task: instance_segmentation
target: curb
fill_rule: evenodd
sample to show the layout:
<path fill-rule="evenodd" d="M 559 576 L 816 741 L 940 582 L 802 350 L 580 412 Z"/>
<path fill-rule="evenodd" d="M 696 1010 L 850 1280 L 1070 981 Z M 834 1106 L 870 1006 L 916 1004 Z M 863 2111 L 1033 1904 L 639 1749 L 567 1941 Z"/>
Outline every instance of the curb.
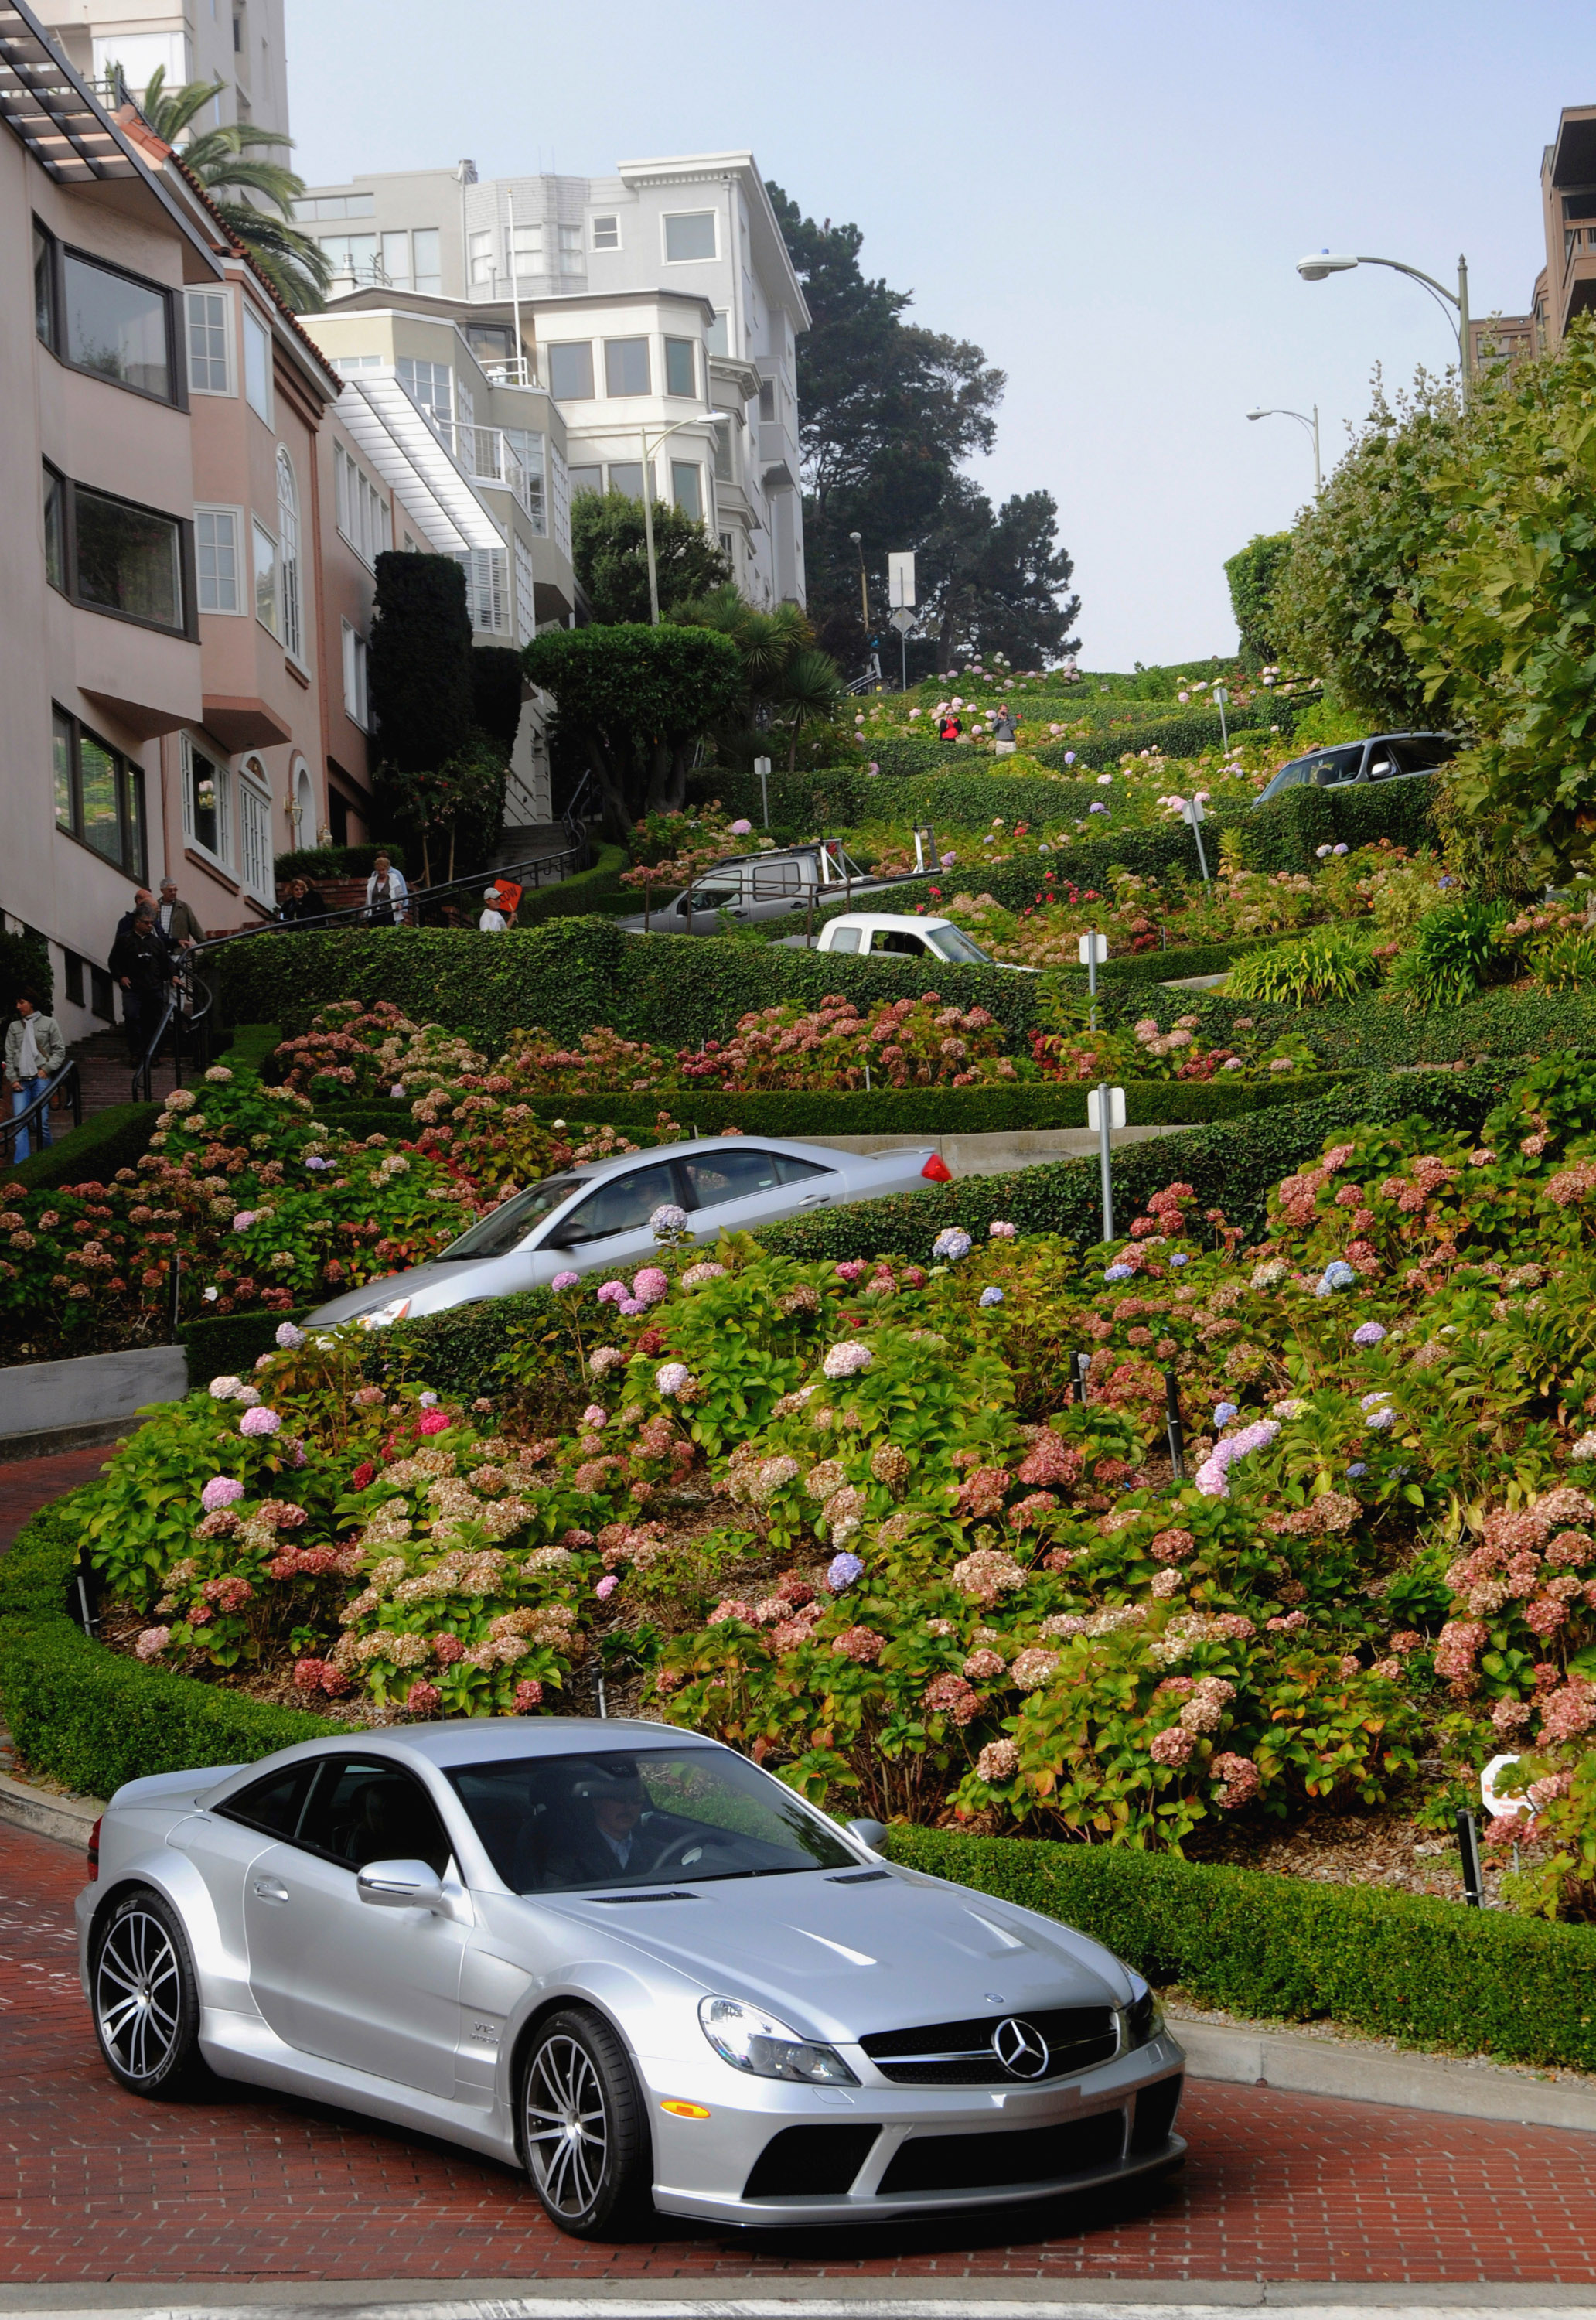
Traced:
<path fill-rule="evenodd" d="M 5 1775 L 0 1775 L 0 1821 L 82 1851 L 86 1848 L 89 1832 L 105 1808 L 100 1800 L 59 1794 L 41 1790 Z"/>
<path fill-rule="evenodd" d="M 70 2303 L 82 2284 L 0 2286 L 0 2313 L 51 2313 L 59 2320 L 216 2320 L 245 2310 L 268 2310 L 298 2320 L 702 2320 L 714 2313 L 728 2320 L 1164 2320 L 1173 2312 L 1214 2315 L 1238 2310 L 1268 2311 L 1284 2320 L 1331 2320 L 1338 2314 L 1428 2313 L 1436 2320 L 1508 2309 L 1536 2320 L 1592 2308 L 1590 2287 L 1517 2281 L 1458 2283 L 1151 2280 L 1074 2283 L 1006 2279 L 998 2296 L 990 2275 L 930 2280 L 784 2279 L 779 2293 L 748 2293 L 748 2279 L 577 2280 L 274 2280 L 189 2286 L 143 2282 L 101 2286 L 93 2304 Z M 466 2289 L 469 2297 L 442 2300 L 440 2287 Z"/>

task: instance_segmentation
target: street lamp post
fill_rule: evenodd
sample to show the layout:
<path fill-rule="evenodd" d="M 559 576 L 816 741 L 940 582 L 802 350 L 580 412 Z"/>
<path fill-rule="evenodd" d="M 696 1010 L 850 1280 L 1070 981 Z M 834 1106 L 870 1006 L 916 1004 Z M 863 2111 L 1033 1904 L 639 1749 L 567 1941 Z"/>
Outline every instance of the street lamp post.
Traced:
<path fill-rule="evenodd" d="M 642 451 L 642 493 L 649 589 L 651 625 L 660 625 L 660 616 L 655 544 L 651 509 L 651 451 L 647 423 L 639 428 Z M 652 450 L 656 452 L 671 435 L 686 425 L 705 423 L 714 427 L 728 422 L 729 414 L 721 411 L 714 410 L 689 414 L 661 430 L 654 439 Z"/>
<path fill-rule="evenodd" d="M 1311 418 L 1299 412 L 1283 407 L 1260 408 L 1247 412 L 1247 420 L 1255 421 L 1274 415 L 1286 415 L 1304 426 L 1311 439 L 1314 460 L 1316 496 L 1322 493 L 1319 428 L 1318 407 L 1316 403 L 1312 407 Z"/>
<path fill-rule="evenodd" d="M 1455 312 L 1455 321 L 1449 315 L 1457 337 L 1464 391 L 1466 394 L 1474 368 L 1469 318 L 1467 262 L 1462 254 L 1458 261 L 1458 285 L 1455 295 L 1427 274 L 1402 262 L 1374 256 L 1335 254 L 1323 250 L 1298 260 L 1297 270 L 1304 280 L 1317 283 L 1330 274 L 1352 269 L 1363 264 L 1382 266 L 1401 272 L 1418 282 Z"/>

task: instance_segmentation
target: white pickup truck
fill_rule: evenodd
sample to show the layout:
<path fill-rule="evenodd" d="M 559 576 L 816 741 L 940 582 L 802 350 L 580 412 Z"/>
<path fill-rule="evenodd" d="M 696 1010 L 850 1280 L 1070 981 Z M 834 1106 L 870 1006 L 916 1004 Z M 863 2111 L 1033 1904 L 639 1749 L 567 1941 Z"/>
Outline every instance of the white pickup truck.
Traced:
<path fill-rule="evenodd" d="M 783 938 L 784 946 L 810 948 L 821 953 L 892 955 L 958 965 L 983 965 L 1020 973 L 1036 973 L 1039 970 L 993 959 L 963 930 L 946 917 L 849 912 L 830 919 L 812 939 L 801 935 Z"/>

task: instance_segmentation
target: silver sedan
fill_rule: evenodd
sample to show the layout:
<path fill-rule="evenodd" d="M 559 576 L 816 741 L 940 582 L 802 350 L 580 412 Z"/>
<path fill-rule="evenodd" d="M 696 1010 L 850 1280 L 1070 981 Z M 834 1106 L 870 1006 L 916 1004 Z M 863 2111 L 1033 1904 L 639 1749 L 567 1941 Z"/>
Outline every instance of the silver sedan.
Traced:
<path fill-rule="evenodd" d="M 1048 1917 L 884 1862 L 875 1823 L 840 1827 L 728 1747 L 655 1723 L 495 1717 L 307 1742 L 250 1765 L 160 1775 L 120 1789 L 90 1839 L 91 1880 L 77 1900 L 82 1980 L 102 2057 L 125 2089 L 173 2097 L 201 2070 L 354 2109 L 523 2167 L 553 2223 L 581 2237 L 620 2237 L 659 2211 L 728 2225 L 848 2222 L 1044 2198 L 1168 2169 L 1186 2147 L 1174 2131 L 1184 2060 L 1147 1984 L 1098 1944 Z"/>
<path fill-rule="evenodd" d="M 736 1137 L 703 1139 L 573 1167 L 503 1202 L 428 1263 L 401 1274 L 385 1276 L 329 1301 L 310 1316 L 313 1327 L 360 1319 L 375 1327 L 549 1284 L 561 1273 L 619 1272 L 648 1260 L 657 1248 L 651 1220 L 662 1207 L 683 1210 L 691 1237 L 703 1241 L 830 1206 L 920 1190 L 948 1174 L 931 1145 L 861 1155 L 808 1143 Z"/>

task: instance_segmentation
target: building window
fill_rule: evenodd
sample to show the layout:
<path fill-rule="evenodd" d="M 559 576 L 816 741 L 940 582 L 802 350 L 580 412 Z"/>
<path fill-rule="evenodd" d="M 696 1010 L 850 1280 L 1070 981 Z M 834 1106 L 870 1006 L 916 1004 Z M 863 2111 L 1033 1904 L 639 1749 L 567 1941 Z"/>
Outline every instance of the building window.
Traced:
<path fill-rule="evenodd" d="M 505 429 L 505 440 L 521 463 L 521 488 L 518 494 L 538 536 L 548 536 L 544 437 L 541 431 Z"/>
<path fill-rule="evenodd" d="M 719 543 L 721 553 L 730 565 L 733 560 L 733 535 L 728 531 L 723 531 L 719 534 Z"/>
<path fill-rule="evenodd" d="M 560 224 L 558 229 L 559 266 L 559 273 L 563 276 L 579 274 L 585 270 L 582 230 L 577 224 Z"/>
<path fill-rule="evenodd" d="M 517 223 L 506 230 L 506 239 L 512 245 L 509 254 L 514 276 L 521 277 L 540 274 L 543 269 L 543 230 L 540 222 Z"/>
<path fill-rule="evenodd" d="M 35 321 L 39 336 L 64 363 L 140 394 L 171 403 L 182 403 L 173 295 L 165 288 L 61 245 L 44 227 L 34 225 Z"/>
<path fill-rule="evenodd" d="M 249 760 L 243 767 L 237 791 L 239 829 L 239 867 L 246 888 L 268 903 L 274 897 L 273 863 L 271 841 L 271 801 L 265 776 L 256 760 Z"/>
<path fill-rule="evenodd" d="M 346 620 L 341 622 L 345 711 L 363 730 L 368 726 L 367 652 L 367 640 Z"/>
<path fill-rule="evenodd" d="M 568 468 L 568 486 L 570 494 L 573 498 L 584 493 L 602 494 L 603 489 L 603 468 L 596 465 L 574 465 Z"/>
<path fill-rule="evenodd" d="M 257 519 L 253 524 L 255 607 L 257 620 L 275 636 L 279 636 L 277 543 Z"/>
<path fill-rule="evenodd" d="M 611 462 L 608 471 L 610 490 L 640 503 L 643 494 L 643 464 L 639 462 Z"/>
<path fill-rule="evenodd" d="M 551 343 L 548 349 L 550 394 L 558 401 L 591 399 L 594 395 L 594 367 L 592 342 Z"/>
<path fill-rule="evenodd" d="M 295 215 L 299 222 L 374 215 L 376 196 L 371 192 L 358 192 L 346 195 L 313 196 L 298 201 L 295 206 Z"/>
<path fill-rule="evenodd" d="M 664 340 L 666 374 L 666 394 L 672 397 L 697 398 L 695 351 L 694 342 L 688 340 L 667 338 Z"/>
<path fill-rule="evenodd" d="M 730 351 L 728 314 L 724 310 L 715 312 L 711 324 L 705 334 L 705 349 L 711 355 L 729 356 Z"/>
<path fill-rule="evenodd" d="M 413 287 L 420 294 L 441 295 L 440 234 L 438 229 L 415 230 L 413 235 Z"/>
<path fill-rule="evenodd" d="M 141 769 L 86 730 L 77 718 L 58 708 L 53 712 L 52 734 L 53 781 L 57 827 L 140 881 L 146 875 L 142 775 Z"/>
<path fill-rule="evenodd" d="M 250 407 L 268 426 L 273 423 L 271 348 L 268 326 L 246 305 L 243 311 L 244 384 L 246 398 Z"/>
<path fill-rule="evenodd" d="M 286 448 L 279 445 L 276 455 L 279 535 L 279 588 L 282 620 L 281 636 L 286 650 L 296 660 L 304 660 L 303 617 L 299 548 L 299 524 L 296 485 L 292 463 Z"/>
<path fill-rule="evenodd" d="M 195 510 L 195 554 L 198 609 L 203 612 L 238 614 L 244 610 L 240 600 L 239 567 L 239 512 L 235 510 L 200 507 Z"/>
<path fill-rule="evenodd" d="M 351 235 L 322 235 L 318 238 L 335 279 L 345 278 L 356 285 L 378 284 L 381 278 L 377 259 L 377 236 L 373 232 Z"/>
<path fill-rule="evenodd" d="M 759 384 L 758 401 L 759 414 L 762 421 L 773 421 L 776 418 L 775 386 L 774 380 L 765 379 Z"/>
<path fill-rule="evenodd" d="M 670 263 L 713 260 L 717 254 L 716 213 L 711 211 L 666 215 L 664 222 L 666 260 Z"/>
<path fill-rule="evenodd" d="M 491 286 L 494 275 L 493 253 L 493 234 L 490 229 L 470 232 L 467 237 L 467 248 L 469 279 L 474 287 Z"/>
<path fill-rule="evenodd" d="M 407 290 L 411 285 L 410 236 L 406 231 L 384 231 L 380 238 L 382 271 L 387 286 Z"/>
<path fill-rule="evenodd" d="M 672 495 L 677 508 L 693 521 L 702 522 L 704 513 L 702 468 L 698 463 L 671 461 Z"/>
<path fill-rule="evenodd" d="M 730 485 L 736 483 L 736 473 L 732 443 L 732 426 L 730 424 L 715 428 L 713 441 L 713 457 L 714 471 L 717 481 Z"/>
<path fill-rule="evenodd" d="M 518 648 L 530 642 L 536 632 L 535 573 L 531 551 L 518 531 L 514 538 L 515 579 L 515 634 Z"/>
<path fill-rule="evenodd" d="M 571 555 L 570 507 L 572 493 L 570 473 L 563 455 L 558 447 L 549 443 L 549 475 L 551 531 L 557 553 L 568 560 Z"/>
<path fill-rule="evenodd" d="M 434 419 L 446 426 L 452 423 L 452 386 L 450 368 L 445 365 L 401 358 L 397 366 L 400 383 L 420 406 L 431 412 Z"/>
<path fill-rule="evenodd" d="M 458 550 L 457 557 L 466 574 L 467 605 L 473 630 L 496 634 L 508 630 L 506 599 L 508 581 L 506 554 L 502 548 Z"/>
<path fill-rule="evenodd" d="M 185 838 L 225 868 L 230 859 L 229 769 L 186 734 L 181 736 L 182 818 Z"/>
<path fill-rule="evenodd" d="M 618 215 L 594 216 L 592 222 L 592 246 L 594 250 L 618 250 L 621 246 Z"/>
<path fill-rule="evenodd" d="M 376 556 L 389 546 L 390 508 L 340 444 L 334 445 L 337 525 L 340 533 L 367 565 L 374 569 Z"/>
<path fill-rule="evenodd" d="M 336 358 L 334 367 L 340 376 L 352 376 L 363 370 L 377 368 L 383 367 L 383 357 L 378 354 L 367 354 Z"/>
<path fill-rule="evenodd" d="M 648 394 L 651 391 L 648 341 L 646 338 L 630 338 L 604 341 L 606 393 L 612 397 Z"/>
<path fill-rule="evenodd" d="M 184 521 L 77 485 L 48 467 L 44 470 L 47 578 L 75 602 L 89 609 L 180 634 L 190 634 L 188 610 L 191 591 L 185 579 L 190 548 Z"/>
<path fill-rule="evenodd" d="M 188 383 L 191 393 L 231 396 L 235 393 L 231 356 L 231 295 L 227 291 L 191 290 L 185 293 L 188 360 Z"/>

